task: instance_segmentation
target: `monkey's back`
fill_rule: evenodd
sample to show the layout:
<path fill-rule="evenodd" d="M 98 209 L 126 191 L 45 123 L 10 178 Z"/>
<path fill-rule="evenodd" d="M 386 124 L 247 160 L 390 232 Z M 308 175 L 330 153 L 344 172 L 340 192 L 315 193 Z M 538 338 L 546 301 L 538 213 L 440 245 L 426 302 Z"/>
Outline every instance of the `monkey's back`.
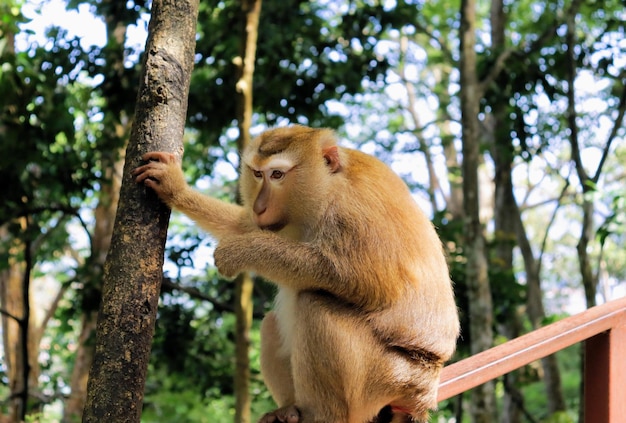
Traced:
<path fill-rule="evenodd" d="M 441 268 L 445 261 L 439 238 L 431 222 L 415 201 L 407 185 L 398 175 L 379 159 L 359 151 L 345 148 L 341 150 L 347 157 L 347 163 L 345 172 L 346 192 L 343 199 L 349 203 L 349 210 L 355 210 L 359 215 L 358 219 L 365 222 L 372 241 L 378 242 L 377 246 L 389 253 L 399 250 L 403 256 L 410 255 L 418 256 L 423 266 Z M 447 277 L 447 271 L 441 273 Z"/>
<path fill-rule="evenodd" d="M 444 360 L 448 359 L 454 351 L 459 330 L 458 315 L 446 260 L 441 242 L 432 223 L 416 203 L 404 181 L 384 163 L 374 157 L 355 150 L 343 149 L 347 162 L 345 175 L 348 201 L 352 210 L 356 210 L 359 216 L 352 216 L 353 221 L 360 221 L 367 235 L 367 241 L 355 246 L 361 256 L 372 261 L 373 266 L 367 266 L 366 270 L 373 273 L 375 280 L 369 280 L 387 293 L 387 299 L 393 299 L 393 304 L 372 315 L 372 323 L 383 337 L 397 340 L 399 346 L 409 349 L 413 346 L 429 349 Z"/>

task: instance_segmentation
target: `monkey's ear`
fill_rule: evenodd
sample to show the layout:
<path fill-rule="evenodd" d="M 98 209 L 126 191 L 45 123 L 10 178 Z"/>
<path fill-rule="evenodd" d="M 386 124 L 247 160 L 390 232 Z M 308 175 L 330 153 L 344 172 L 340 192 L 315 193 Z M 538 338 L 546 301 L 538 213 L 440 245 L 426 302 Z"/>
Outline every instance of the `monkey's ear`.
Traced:
<path fill-rule="evenodd" d="M 339 156 L 339 152 L 338 148 L 335 144 L 334 146 L 327 147 L 322 150 L 325 161 L 331 172 L 332 173 L 338 173 L 341 169 L 341 164 Z"/>

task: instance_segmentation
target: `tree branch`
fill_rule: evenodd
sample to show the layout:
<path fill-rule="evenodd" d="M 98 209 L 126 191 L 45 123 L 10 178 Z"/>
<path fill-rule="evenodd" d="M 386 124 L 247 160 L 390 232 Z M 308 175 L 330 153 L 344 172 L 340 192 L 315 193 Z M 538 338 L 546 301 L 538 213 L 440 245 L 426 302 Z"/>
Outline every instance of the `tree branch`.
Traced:
<path fill-rule="evenodd" d="M 622 86 L 622 91 L 618 108 L 618 115 L 614 122 L 601 156 L 598 166 L 592 179 L 593 183 L 597 183 L 601 174 L 602 169 L 610 152 L 610 149 L 613 142 L 617 137 L 619 129 L 622 127 L 622 123 L 626 112 L 626 87 Z M 626 76 L 626 72 L 622 70 L 621 77 Z"/>
<path fill-rule="evenodd" d="M 22 319 L 1 308 L 0 309 L 0 314 L 5 316 L 16 321 L 19 324 L 21 324 Z"/>

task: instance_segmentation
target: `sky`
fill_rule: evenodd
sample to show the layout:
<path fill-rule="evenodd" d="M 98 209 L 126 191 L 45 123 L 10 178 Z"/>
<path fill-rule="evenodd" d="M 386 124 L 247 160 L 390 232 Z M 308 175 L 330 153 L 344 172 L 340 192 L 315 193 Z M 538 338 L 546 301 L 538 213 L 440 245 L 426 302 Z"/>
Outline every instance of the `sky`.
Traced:
<path fill-rule="evenodd" d="M 106 30 L 104 22 L 90 13 L 90 6 L 86 4 L 79 5 L 78 10 L 66 11 L 66 0 L 27 0 L 22 9 L 24 16 L 32 21 L 20 26 L 24 29 L 32 30 L 33 34 L 29 35 L 24 32 L 20 32 L 16 40 L 16 48 L 21 51 L 27 50 L 34 41 L 41 45 L 46 44 L 45 29 L 56 25 L 67 29 L 70 37 L 78 37 L 81 41 L 81 47 L 85 49 L 95 45 L 100 46 L 104 45 L 106 41 Z M 148 15 L 145 15 L 146 20 L 128 28 L 128 39 L 127 46 L 132 47 L 140 51 L 144 49 L 147 33 L 147 23 Z"/>

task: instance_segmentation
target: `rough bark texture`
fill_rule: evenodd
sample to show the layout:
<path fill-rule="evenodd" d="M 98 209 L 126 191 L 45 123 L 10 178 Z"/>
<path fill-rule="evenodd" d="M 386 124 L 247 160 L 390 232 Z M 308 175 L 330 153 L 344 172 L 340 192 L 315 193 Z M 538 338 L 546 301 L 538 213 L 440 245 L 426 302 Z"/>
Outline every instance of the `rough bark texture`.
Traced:
<path fill-rule="evenodd" d="M 193 67 L 198 0 L 180 1 L 155 0 L 152 4 L 152 13 L 133 127 L 127 151 L 119 202 L 110 250 L 105 264 L 101 307 L 98 318 L 95 356 L 89 377 L 87 401 L 83 417 L 83 422 L 140 422 L 145 380 L 155 323 L 162 272 L 164 246 L 170 213 L 153 192 L 135 183 L 129 172 L 141 162 L 141 155 L 149 151 L 160 150 L 172 152 L 182 156 L 182 138 L 185 125 L 190 75 Z"/>
<path fill-rule="evenodd" d="M 465 225 L 465 250 L 467 259 L 466 276 L 468 290 L 471 354 L 475 354 L 491 347 L 493 338 L 492 326 L 493 322 L 491 294 L 487 271 L 486 250 L 483 229 L 480 221 L 478 168 L 479 160 L 479 102 L 482 95 L 476 72 L 475 32 L 476 8 L 475 0 L 461 0 L 461 25 L 460 29 L 461 49 L 460 71 L 461 79 L 461 95 L 463 158 L 462 170 L 463 176 L 463 190 Z M 475 423 L 488 423 L 496 421 L 494 383 L 491 381 L 471 391 L 471 420 Z"/>
<path fill-rule="evenodd" d="M 235 423 L 249 423 L 251 419 L 250 372 L 249 350 L 250 346 L 250 330 L 252 325 L 253 309 L 252 297 L 254 282 L 250 274 L 242 273 L 235 281 L 236 346 L 236 367 L 234 379 L 235 393 Z M 253 79 L 255 64 L 259 22 L 262 0 L 242 0 L 242 12 L 244 29 L 241 41 L 241 54 L 236 62 L 238 70 L 238 80 L 236 85 L 237 97 L 237 117 L 239 133 L 238 148 L 240 153 L 250 141 L 250 132 L 253 110 Z"/>

